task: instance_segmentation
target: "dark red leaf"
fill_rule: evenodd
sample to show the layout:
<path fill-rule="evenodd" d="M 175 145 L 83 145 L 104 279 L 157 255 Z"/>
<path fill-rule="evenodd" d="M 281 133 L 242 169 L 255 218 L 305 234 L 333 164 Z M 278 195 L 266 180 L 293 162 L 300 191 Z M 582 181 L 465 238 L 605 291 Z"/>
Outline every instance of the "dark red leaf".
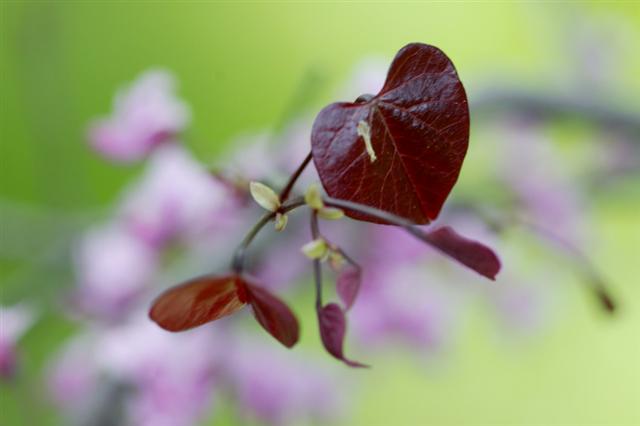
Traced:
<path fill-rule="evenodd" d="M 393 213 L 419 224 L 424 224 L 436 218 L 456 181 L 467 149 L 469 134 L 469 113 L 466 94 L 453 65 L 444 53 L 435 47 L 413 42 L 398 52 L 391 66 L 383 89 L 374 97 L 361 97 L 363 101 L 355 103 L 334 103 L 323 109 L 314 122 L 311 139 L 313 159 L 326 192 L 332 197 L 360 203 Z M 375 160 L 367 150 L 362 129 L 368 126 Z M 380 223 L 379 219 L 347 210 L 348 215 L 357 219 Z M 357 126 L 367 123 L 359 131 Z"/>
<path fill-rule="evenodd" d="M 331 303 L 318 310 L 318 314 L 321 338 L 324 346 L 327 351 L 336 358 L 342 361 L 352 367 L 369 367 L 366 365 L 358 362 L 352 361 L 344 357 L 343 350 L 343 346 L 346 329 L 346 319 L 343 311 L 336 303 Z"/>
<path fill-rule="evenodd" d="M 463 237 L 450 227 L 446 226 L 426 233 L 423 239 L 428 243 L 436 248 L 443 253 L 482 275 L 490 279 L 494 280 L 501 267 L 501 262 L 493 250 L 479 242 Z"/>
<path fill-rule="evenodd" d="M 298 322 L 295 316 L 286 304 L 266 290 L 258 286 L 247 283 L 246 285 L 249 302 L 253 308 L 254 314 L 257 320 L 263 328 L 284 345 L 289 348 L 296 344 L 299 338 L 299 327 Z"/>
<path fill-rule="evenodd" d="M 171 288 L 158 297 L 153 303 L 148 316 L 161 327 L 169 331 L 183 331 L 206 323 L 234 313 L 246 303 L 246 296 L 243 283 L 235 276 L 205 276 L 193 279 L 181 285 Z"/>
<path fill-rule="evenodd" d="M 336 287 L 337 293 L 345 307 L 346 310 L 350 309 L 354 303 L 359 291 L 361 283 L 361 270 L 351 266 L 347 266 L 341 270 L 337 278 L 337 285 Z"/>

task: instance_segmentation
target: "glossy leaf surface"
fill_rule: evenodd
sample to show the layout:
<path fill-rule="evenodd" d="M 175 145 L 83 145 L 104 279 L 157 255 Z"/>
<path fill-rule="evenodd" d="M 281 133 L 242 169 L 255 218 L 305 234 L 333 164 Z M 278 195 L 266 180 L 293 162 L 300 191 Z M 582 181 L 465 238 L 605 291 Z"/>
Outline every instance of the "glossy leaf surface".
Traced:
<path fill-rule="evenodd" d="M 501 267 L 501 263 L 495 252 L 483 244 L 462 236 L 450 227 L 446 226 L 426 233 L 424 240 L 443 253 L 482 275 L 490 279 L 494 280 Z"/>
<path fill-rule="evenodd" d="M 321 338 L 324 346 L 327 351 L 336 358 L 342 361 L 346 364 L 352 367 L 368 367 L 367 365 L 347 359 L 343 353 L 343 347 L 346 330 L 346 319 L 343 311 L 340 306 L 334 303 L 330 303 L 318 310 L 318 317 L 319 321 Z"/>
<path fill-rule="evenodd" d="M 246 284 L 248 298 L 254 312 L 255 317 L 265 330 L 287 347 L 291 347 L 296 344 L 299 338 L 299 327 L 298 322 L 295 316 L 286 304 L 266 290 L 258 286 L 250 284 Z"/>
<path fill-rule="evenodd" d="M 469 136 L 469 113 L 466 94 L 452 63 L 442 51 L 430 45 L 415 43 L 406 46 L 398 52 L 391 66 L 383 89 L 375 97 L 362 97 L 365 101 L 353 103 L 334 103 L 323 109 L 314 122 L 311 139 L 313 159 L 326 192 L 332 197 L 360 203 L 396 214 L 419 224 L 427 223 L 436 218 L 458 177 L 467 148 Z M 353 218 L 375 222 L 380 220 L 352 211 L 345 212 Z"/>
<path fill-rule="evenodd" d="M 247 298 L 243 283 L 238 277 L 232 275 L 228 276 L 205 276 L 193 279 L 181 285 L 169 289 L 155 300 L 149 313 L 150 318 L 165 330 L 176 332 L 186 330 L 195 327 L 231 314 L 235 312 L 245 305 Z"/>

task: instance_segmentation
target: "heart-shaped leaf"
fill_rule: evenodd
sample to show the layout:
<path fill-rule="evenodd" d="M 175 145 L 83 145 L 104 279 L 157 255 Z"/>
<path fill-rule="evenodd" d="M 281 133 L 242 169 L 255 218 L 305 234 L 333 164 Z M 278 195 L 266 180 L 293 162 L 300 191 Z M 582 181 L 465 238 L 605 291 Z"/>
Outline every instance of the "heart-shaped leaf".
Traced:
<path fill-rule="evenodd" d="M 346 364 L 352 367 L 368 367 L 367 365 L 344 358 L 343 350 L 343 346 L 346 329 L 346 319 L 344 313 L 340 307 L 334 303 L 330 303 L 318 310 L 318 316 L 320 328 L 321 339 L 326 350 L 332 355 Z"/>
<path fill-rule="evenodd" d="M 446 226 L 429 232 L 425 233 L 423 239 L 428 243 L 443 253 L 482 275 L 493 280 L 501 268 L 501 263 L 495 252 L 483 244 L 460 235 L 450 227 Z"/>
<path fill-rule="evenodd" d="M 295 316 L 286 304 L 266 290 L 256 285 L 247 283 L 246 286 L 248 296 L 248 300 L 253 309 L 255 317 L 262 327 L 285 346 L 289 348 L 296 344 L 299 338 L 299 327 L 298 322 Z"/>
<path fill-rule="evenodd" d="M 334 103 L 323 109 L 314 122 L 311 138 L 313 159 L 326 192 L 332 197 L 357 202 L 396 214 L 419 224 L 423 224 L 435 219 L 458 177 L 467 148 L 469 135 L 469 113 L 466 94 L 453 65 L 444 53 L 437 48 L 429 45 L 414 43 L 406 46 L 399 51 L 390 67 L 385 85 L 377 96 L 363 96 L 354 103 Z M 378 219 L 352 211 L 345 212 L 353 218 L 380 223 Z"/>
<path fill-rule="evenodd" d="M 194 279 L 166 291 L 155 300 L 149 313 L 150 318 L 165 330 L 176 332 L 189 329 L 234 313 L 246 303 L 247 297 L 243 282 L 235 275 L 227 276 L 205 276 Z"/>

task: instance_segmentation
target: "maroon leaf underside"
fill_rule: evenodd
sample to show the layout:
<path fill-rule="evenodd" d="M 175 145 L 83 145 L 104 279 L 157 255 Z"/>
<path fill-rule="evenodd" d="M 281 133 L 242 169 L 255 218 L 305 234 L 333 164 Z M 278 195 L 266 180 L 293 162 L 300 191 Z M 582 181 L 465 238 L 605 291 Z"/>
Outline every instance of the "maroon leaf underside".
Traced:
<path fill-rule="evenodd" d="M 490 279 L 494 280 L 501 267 L 501 263 L 498 257 L 493 250 L 479 242 L 472 240 L 460 235 L 450 227 L 447 226 L 425 233 L 425 241 L 446 255 L 456 260 L 469 268 Z"/>
<path fill-rule="evenodd" d="M 285 346 L 289 348 L 295 345 L 299 338 L 299 327 L 298 322 L 295 316 L 286 304 L 274 296 L 266 290 L 256 285 L 246 284 L 247 291 L 249 302 L 252 306 L 255 317 L 262 327 Z"/>
<path fill-rule="evenodd" d="M 365 103 L 334 103 L 321 110 L 314 123 L 311 138 L 313 159 L 324 188 L 331 197 L 357 202 L 396 214 L 419 224 L 425 224 L 436 218 L 458 177 L 467 148 L 469 135 L 469 112 L 465 91 L 450 60 L 438 49 L 432 46 L 415 43 L 406 46 L 398 52 L 390 68 L 385 85 L 379 94 Z M 370 127 L 371 143 L 377 158 L 373 163 L 366 149 L 364 139 L 356 133 L 359 121 L 365 121 Z M 353 211 L 346 211 L 351 218 L 378 223 L 382 221 Z"/>
<path fill-rule="evenodd" d="M 347 265 L 339 274 L 337 278 L 336 289 L 338 295 L 345 307 L 345 310 L 349 310 L 353 305 L 357 297 L 361 283 L 361 270 Z"/>
<path fill-rule="evenodd" d="M 148 316 L 163 329 L 174 332 L 187 330 L 234 313 L 246 304 L 246 297 L 244 287 L 236 276 L 203 276 L 186 282 L 181 285 L 171 288 L 158 297 L 153 303 Z"/>
<path fill-rule="evenodd" d="M 318 310 L 318 314 L 321 338 L 325 349 L 333 356 L 351 367 L 368 367 L 367 365 L 347 359 L 343 353 L 343 346 L 346 330 L 346 319 L 343 310 L 336 303 L 330 303 Z"/>

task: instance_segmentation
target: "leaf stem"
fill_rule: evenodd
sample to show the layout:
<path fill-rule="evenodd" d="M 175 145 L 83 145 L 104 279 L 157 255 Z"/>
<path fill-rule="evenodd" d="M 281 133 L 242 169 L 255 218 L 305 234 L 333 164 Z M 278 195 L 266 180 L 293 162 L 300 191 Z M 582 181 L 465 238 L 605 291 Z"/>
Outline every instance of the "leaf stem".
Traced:
<path fill-rule="evenodd" d="M 321 263 L 320 259 L 314 259 L 313 262 L 314 275 L 316 298 L 315 305 L 317 310 L 322 309 L 322 274 Z M 317 211 L 312 209 L 311 216 L 311 235 L 314 240 L 321 237 L 320 236 Z"/>
<path fill-rule="evenodd" d="M 306 204 L 303 197 L 296 197 L 287 203 L 283 203 L 278 212 L 269 212 L 265 213 L 253 227 L 251 228 L 235 251 L 232 260 L 231 267 L 234 272 L 238 274 L 244 270 L 244 266 L 246 254 L 248 248 L 255 238 L 265 225 L 275 218 L 276 213 L 286 213 Z"/>
<path fill-rule="evenodd" d="M 281 192 L 279 196 L 281 202 L 284 203 L 288 198 L 292 189 L 299 177 L 308 165 L 312 158 L 312 154 L 310 151 L 306 157 L 289 179 L 286 185 Z"/>

